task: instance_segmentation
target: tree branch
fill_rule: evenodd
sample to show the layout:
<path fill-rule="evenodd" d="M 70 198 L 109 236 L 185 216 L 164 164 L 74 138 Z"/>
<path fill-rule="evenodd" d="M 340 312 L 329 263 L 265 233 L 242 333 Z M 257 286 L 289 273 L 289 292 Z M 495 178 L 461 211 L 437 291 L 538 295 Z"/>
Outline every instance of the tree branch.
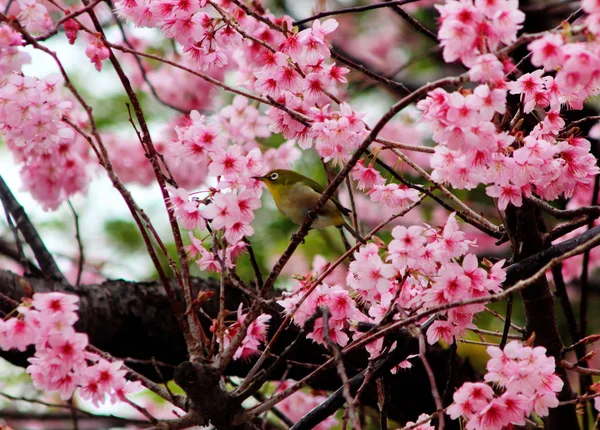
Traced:
<path fill-rule="evenodd" d="M 48 250 L 23 208 L 16 199 L 0 175 L 0 199 L 5 209 L 10 215 L 14 221 L 18 230 L 20 231 L 28 245 L 30 246 L 41 269 L 45 275 L 56 279 L 63 283 L 67 283 L 66 279 L 58 267 L 53 257 Z"/>

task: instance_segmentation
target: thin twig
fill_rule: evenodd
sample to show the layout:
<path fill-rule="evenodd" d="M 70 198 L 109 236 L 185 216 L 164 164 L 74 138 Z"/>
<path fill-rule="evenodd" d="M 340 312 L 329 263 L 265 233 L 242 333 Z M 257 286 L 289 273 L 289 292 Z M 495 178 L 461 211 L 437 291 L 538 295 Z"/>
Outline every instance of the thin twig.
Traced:
<path fill-rule="evenodd" d="M 147 418 L 152 424 L 157 425 L 158 421 L 153 415 L 149 413 L 147 409 L 139 405 L 138 405 L 126 397 L 124 397 L 120 399 L 128 404 L 141 414 Z"/>
<path fill-rule="evenodd" d="M 158 94 L 155 87 L 150 80 L 145 68 L 139 56 L 135 54 L 132 54 L 137 64 L 143 79 L 148 86 L 151 93 L 158 102 L 165 106 L 184 114 L 189 114 L 189 110 L 180 108 L 162 99 Z M 116 12 L 111 0 L 106 0 L 110 7 L 112 15 L 119 29 L 123 41 L 129 48 L 133 50 L 135 49 L 129 40 L 122 23 Z"/>
<path fill-rule="evenodd" d="M 498 337 L 502 337 L 503 333 L 498 331 L 494 331 L 481 329 L 477 328 L 469 328 L 469 331 L 471 331 L 478 334 L 486 335 Z M 515 339 L 522 340 L 524 336 L 520 335 L 512 334 L 508 334 L 507 338 L 510 339 Z M 511 326 L 512 328 L 512 323 Z"/>
<path fill-rule="evenodd" d="M 376 380 L 377 392 L 377 404 L 379 411 L 379 426 L 380 430 L 388 430 L 387 403 L 387 392 L 383 378 L 379 378 Z"/>
<path fill-rule="evenodd" d="M 342 389 L 343 395 L 346 401 L 347 409 L 349 412 L 349 416 L 354 430 L 360 430 L 361 428 L 356 411 L 350 387 L 350 382 L 346 373 L 342 358 L 338 347 L 331 339 L 329 333 L 329 309 L 325 308 L 322 311 L 323 335 L 332 353 L 338 375 L 342 381 Z"/>
<path fill-rule="evenodd" d="M 349 196 L 352 214 L 352 221 L 354 229 L 361 237 L 362 234 L 358 220 L 358 215 L 357 213 L 352 182 L 349 176 L 346 179 L 346 184 Z"/>
<path fill-rule="evenodd" d="M 13 255 L 13 259 L 19 263 L 20 263 L 24 270 L 24 273 L 28 273 L 30 265 L 26 257 L 23 249 L 23 245 L 20 237 L 19 232 L 13 221 L 11 215 L 8 210 L 4 209 L 6 221 L 13 235 L 15 242 L 15 246 Z M 7 243 L 5 249 L 12 250 Z"/>
<path fill-rule="evenodd" d="M 382 138 L 376 138 L 375 141 L 383 144 L 383 148 L 393 148 L 410 151 L 426 153 L 432 154 L 435 153 L 435 148 L 426 146 L 418 145 L 412 145 L 394 141 L 388 139 Z"/>
<path fill-rule="evenodd" d="M 573 344 L 569 346 L 564 348 L 562 353 L 563 355 L 567 352 L 572 350 L 575 349 L 582 344 L 586 344 L 593 343 L 600 341 L 600 334 L 594 334 L 588 336 Z"/>
<path fill-rule="evenodd" d="M 350 13 L 357 13 L 376 9 L 390 7 L 395 6 L 399 6 L 418 1 L 419 0 L 395 0 L 382 3 L 378 3 L 362 6 L 357 6 L 341 9 L 330 11 L 321 12 L 317 14 L 310 17 L 306 18 L 293 22 L 293 26 L 301 26 L 302 24 L 326 17 L 331 16 Z"/>
<path fill-rule="evenodd" d="M 72 204 L 69 199 L 68 204 L 70 209 L 73 215 L 74 219 L 75 230 L 75 234 L 78 245 L 79 256 L 78 261 L 78 268 L 75 286 L 79 286 L 80 284 L 81 278 L 85 261 L 85 257 L 83 244 L 80 230 L 79 217 Z"/>
<path fill-rule="evenodd" d="M 553 279 L 556 290 L 555 294 L 558 298 L 565 316 L 571 337 L 571 341 L 577 344 L 581 338 L 575 317 L 574 311 L 570 301 L 568 295 L 564 279 L 562 273 L 562 263 L 552 268 Z M 578 355 L 578 359 L 585 354 Z"/>
<path fill-rule="evenodd" d="M 250 262 L 253 268 L 255 275 L 257 285 L 259 289 L 263 287 L 263 278 L 261 273 L 260 268 L 256 259 L 251 242 L 246 236 L 243 239 L 247 246 L 246 247 L 248 251 Z"/>
<path fill-rule="evenodd" d="M 441 398 L 438 390 L 433 371 L 426 356 L 426 340 L 424 335 L 420 329 L 418 330 L 419 346 L 419 356 L 427 375 L 431 387 L 431 391 L 437 411 L 438 420 L 436 426 L 436 430 L 444 430 L 444 410 Z"/>
<path fill-rule="evenodd" d="M 397 149 L 389 149 L 395 154 L 415 170 L 422 176 L 437 187 L 439 190 L 455 204 L 459 207 L 458 211 L 460 211 L 464 217 L 466 217 L 475 223 L 497 234 L 501 232 L 500 228 L 489 221 L 485 218 L 474 211 L 470 208 L 445 187 L 434 180 L 427 172 L 411 159 L 403 153 Z"/>
<path fill-rule="evenodd" d="M 181 286 L 187 306 L 190 306 L 193 300 L 192 295 L 189 268 L 181 234 L 173 209 L 168 203 L 169 195 L 160 165 L 160 159 L 152 141 L 149 129 L 139 100 L 127 76 L 121 66 L 112 49 L 109 48 L 109 60 L 113 66 L 134 109 L 135 115 L 141 129 L 143 139 L 142 144 L 149 157 L 150 163 L 153 169 L 163 198 L 175 244 L 177 249 L 182 276 Z M 202 328 L 198 322 L 197 313 L 191 313 L 188 317 L 189 332 L 190 336 L 185 340 L 192 360 L 203 356 L 201 332 Z M 95 29 L 106 39 L 103 28 L 93 10 L 89 10 L 88 14 L 92 21 Z M 81 0 L 87 5 L 90 0 Z"/>

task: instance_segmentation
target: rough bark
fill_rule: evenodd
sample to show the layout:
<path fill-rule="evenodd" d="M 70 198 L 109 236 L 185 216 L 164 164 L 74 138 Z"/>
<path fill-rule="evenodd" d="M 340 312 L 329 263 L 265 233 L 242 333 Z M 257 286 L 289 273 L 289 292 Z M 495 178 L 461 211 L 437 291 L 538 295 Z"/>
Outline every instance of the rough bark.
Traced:
<path fill-rule="evenodd" d="M 130 282 L 123 280 L 110 280 L 98 285 L 66 286 L 60 282 L 34 277 L 22 277 L 6 271 L 0 271 L 0 292 L 16 300 L 29 296 L 34 292 L 61 291 L 78 295 L 80 299 L 80 318 L 76 325 L 77 330 L 87 333 L 93 345 L 117 357 L 139 360 L 155 360 L 170 366 L 161 366 L 161 372 L 166 379 L 172 379 L 175 367 L 188 360 L 184 341 L 163 289 L 159 282 Z M 401 421 L 414 420 L 419 413 L 435 410 L 424 370 L 416 359 L 415 367 L 409 371 L 389 376 L 390 394 L 390 417 Z M 319 364 L 326 360 L 327 351 L 308 339 L 302 339 L 290 358 L 296 363 Z M 450 370 L 450 352 L 435 346 L 427 357 L 434 369 L 440 391 L 445 389 Z M 209 290 L 215 293 L 212 300 L 205 303 L 203 308 L 209 316 L 215 317 L 218 312 L 219 283 L 212 280 L 192 278 L 194 294 L 202 290 Z M 348 354 L 344 361 L 349 377 L 356 375 L 367 366 L 367 352 L 363 350 Z M 334 390 L 342 386 L 334 368 L 323 372 L 311 385 L 315 389 Z M 474 379 L 475 375 L 469 363 L 461 359 L 455 367 L 457 377 L 453 384 L 459 386 L 465 381 Z M 233 286 L 226 289 L 227 308 L 234 312 L 241 302 L 249 303 Z M 254 360 L 232 362 L 225 373 L 232 376 L 244 376 L 252 366 Z M 297 337 L 297 332 L 294 327 L 284 333 L 272 350 L 276 356 Z M 129 366 L 159 383 L 160 379 L 152 365 L 129 362 Z M 299 380 L 310 372 L 312 368 L 290 364 L 286 378 Z M 1 352 L 2 356 L 17 365 L 25 366 L 27 358 L 33 351 L 27 353 Z M 376 405 L 377 392 L 374 386 L 366 389 L 363 399 L 366 404 Z M 272 315 L 271 329 L 278 327 L 282 320 L 279 307 L 268 312 Z M 286 370 L 285 365 L 273 374 L 273 380 L 278 380 Z M 409 342 L 408 353 L 416 353 L 418 345 Z M 199 316 L 206 330 L 211 323 L 207 317 Z M 265 366 L 272 364 L 273 360 L 267 359 Z M 5 312 L 11 309 L 0 309 Z"/>

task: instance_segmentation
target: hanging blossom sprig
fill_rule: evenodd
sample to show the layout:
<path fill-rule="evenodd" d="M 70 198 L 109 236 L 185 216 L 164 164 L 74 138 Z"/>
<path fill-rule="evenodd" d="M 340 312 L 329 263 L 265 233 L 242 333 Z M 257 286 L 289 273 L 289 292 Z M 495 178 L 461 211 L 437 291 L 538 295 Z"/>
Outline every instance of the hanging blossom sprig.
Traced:
<path fill-rule="evenodd" d="M 78 319 L 77 312 L 79 297 L 61 293 L 35 293 L 31 300 L 26 300 L 14 312 L 14 316 L 0 321 L 0 349 L 7 351 L 13 349 L 24 351 L 32 344 L 35 348 L 35 354 L 27 360 L 31 363 L 26 370 L 31 377 L 36 388 L 49 391 L 57 391 L 63 400 L 70 399 L 77 388 L 81 398 L 91 401 L 95 406 L 103 405 L 109 397 L 112 404 L 126 400 L 126 396 L 141 389 L 141 383 L 126 380 L 122 362 L 116 361 L 111 363 L 98 355 L 87 350 L 89 344 L 87 335 L 76 331 L 73 326 Z"/>
<path fill-rule="evenodd" d="M 0 129 L 9 149 L 15 158 L 21 165 L 21 175 L 24 185 L 42 205 L 46 209 L 55 209 L 61 203 L 76 193 L 85 191 L 91 179 L 90 170 L 91 158 L 87 142 L 62 120 L 66 117 L 80 125 L 84 125 L 77 111 L 72 108 L 72 103 L 64 98 L 61 94 L 62 79 L 56 75 L 51 75 L 43 79 L 13 73 L 5 77 L 0 83 Z"/>

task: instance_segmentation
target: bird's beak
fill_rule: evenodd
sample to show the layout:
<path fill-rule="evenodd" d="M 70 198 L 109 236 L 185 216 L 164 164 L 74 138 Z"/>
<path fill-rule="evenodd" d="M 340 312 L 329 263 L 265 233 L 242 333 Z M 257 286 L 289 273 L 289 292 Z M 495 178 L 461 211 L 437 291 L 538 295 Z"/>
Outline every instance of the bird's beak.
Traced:
<path fill-rule="evenodd" d="M 264 176 L 253 176 L 252 178 L 256 180 L 262 181 L 266 179 L 268 177 Z"/>

